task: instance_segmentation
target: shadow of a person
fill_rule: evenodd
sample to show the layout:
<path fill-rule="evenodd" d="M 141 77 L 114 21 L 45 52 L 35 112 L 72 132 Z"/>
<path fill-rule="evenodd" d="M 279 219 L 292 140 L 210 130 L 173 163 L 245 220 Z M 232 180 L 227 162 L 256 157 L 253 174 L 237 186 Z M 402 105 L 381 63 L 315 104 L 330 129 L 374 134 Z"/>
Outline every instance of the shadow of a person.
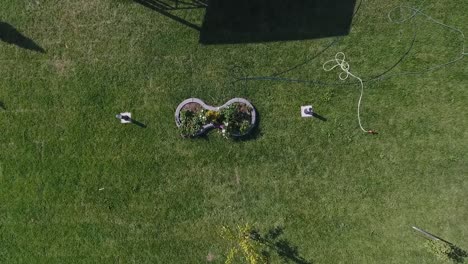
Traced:
<path fill-rule="evenodd" d="M 25 49 L 31 50 L 36 52 L 45 53 L 45 50 L 37 44 L 31 39 L 25 36 L 19 32 L 19 31 L 9 24 L 5 22 L 0 22 L 0 40 L 9 44 L 12 44 Z"/>

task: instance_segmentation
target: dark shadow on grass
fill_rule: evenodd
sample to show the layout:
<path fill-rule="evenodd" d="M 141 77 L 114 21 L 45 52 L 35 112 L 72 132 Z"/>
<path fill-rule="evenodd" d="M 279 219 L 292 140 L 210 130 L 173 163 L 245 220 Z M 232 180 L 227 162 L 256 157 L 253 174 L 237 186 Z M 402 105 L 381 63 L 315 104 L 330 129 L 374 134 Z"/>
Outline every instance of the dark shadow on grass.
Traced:
<path fill-rule="evenodd" d="M 171 3 L 167 1 L 155 0 L 133 0 L 133 1 L 153 10 L 171 19 L 195 30 L 200 31 L 201 27 L 186 20 L 180 17 L 169 12 L 170 11 L 188 9 L 205 8 L 206 6 L 203 1 L 184 2 L 178 1 L 174 1 Z"/>
<path fill-rule="evenodd" d="M 314 112 L 313 114 L 312 112 L 312 116 L 322 121 L 327 121 L 327 118 L 324 117 Z"/>
<path fill-rule="evenodd" d="M 153 6 L 159 7 L 158 8 L 166 11 L 177 10 L 198 9 L 207 7 L 207 0 L 188 0 L 184 1 L 176 0 L 144 0 L 142 1 L 147 2 Z"/>
<path fill-rule="evenodd" d="M 21 48 L 31 50 L 36 52 L 45 53 L 45 50 L 37 44 L 31 39 L 25 36 L 12 26 L 10 24 L 3 22 L 0 21 L 0 40 L 9 44 L 12 44 L 17 46 Z"/>
<path fill-rule="evenodd" d="M 134 119 L 131 119 L 131 123 L 136 125 L 142 128 L 146 128 L 147 126 L 144 124 Z"/>
<path fill-rule="evenodd" d="M 296 0 L 292 1 L 278 0 L 214 0 L 209 2 L 205 16 L 200 36 L 200 43 L 209 44 L 247 43 L 256 42 L 295 40 L 312 39 L 347 35 L 350 30 L 356 0 Z"/>
<path fill-rule="evenodd" d="M 448 253 L 448 257 L 454 262 L 457 263 L 465 263 L 465 261 L 468 257 L 468 251 L 466 251 L 459 247 L 453 244 L 450 244 L 451 251 Z"/>
<path fill-rule="evenodd" d="M 210 133 L 214 133 L 211 131 L 208 132 L 203 134 L 195 137 L 190 137 L 191 140 L 208 141 L 210 140 L 210 139 L 208 134 Z"/>
<path fill-rule="evenodd" d="M 251 238 L 267 246 L 269 250 L 262 252 L 266 257 L 270 257 L 272 253 L 277 254 L 285 263 L 306 264 L 312 264 L 312 262 L 307 260 L 301 256 L 298 250 L 298 247 L 294 245 L 286 239 L 282 239 L 280 238 L 284 232 L 284 227 L 277 226 L 269 230 L 266 234 L 262 235 L 257 231 L 252 231 Z"/>
<path fill-rule="evenodd" d="M 0 109 L 5 110 L 7 110 L 5 105 L 1 100 L 0 102 Z"/>
<path fill-rule="evenodd" d="M 140 127 L 144 128 L 148 127 L 146 125 L 126 115 L 123 115 L 120 114 L 116 115 L 116 118 L 127 121 Z"/>
<path fill-rule="evenodd" d="M 304 112 L 305 114 L 310 115 L 311 115 L 316 118 L 322 121 L 326 121 L 328 120 L 324 117 L 314 112 L 310 109 L 305 109 Z"/>

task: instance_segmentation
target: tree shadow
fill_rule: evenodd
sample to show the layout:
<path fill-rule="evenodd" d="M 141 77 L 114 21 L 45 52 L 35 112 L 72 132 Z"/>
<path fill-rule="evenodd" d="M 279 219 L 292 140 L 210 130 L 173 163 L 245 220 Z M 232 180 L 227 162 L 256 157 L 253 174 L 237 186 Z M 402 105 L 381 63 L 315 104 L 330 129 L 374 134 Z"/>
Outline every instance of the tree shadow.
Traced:
<path fill-rule="evenodd" d="M 154 0 L 133 0 L 133 1 L 153 10 L 171 19 L 195 30 L 200 31 L 201 27 L 189 21 L 171 13 L 169 11 L 182 10 L 195 9 L 206 8 L 207 4 L 206 0 L 181 1 L 176 0 L 172 1 Z"/>
<path fill-rule="evenodd" d="M 277 226 L 269 230 L 267 233 L 263 235 L 257 231 L 251 231 L 251 238 L 267 246 L 268 250 L 262 252 L 268 259 L 271 255 L 271 253 L 274 253 L 280 257 L 283 261 L 287 263 L 306 264 L 312 264 L 312 262 L 307 260 L 301 256 L 298 250 L 298 247 L 292 244 L 288 240 L 280 238 L 284 232 L 284 227 Z"/>
<path fill-rule="evenodd" d="M 347 35 L 350 30 L 356 0 L 297 0 L 293 1 L 277 0 L 218 0 L 209 2 L 205 16 L 200 36 L 200 44 L 218 44 L 241 43 L 311 39 Z"/>
<path fill-rule="evenodd" d="M 414 226 L 412 228 L 417 231 L 430 241 L 438 241 L 442 243 L 443 243 L 449 247 L 449 251 L 448 252 L 444 252 L 448 258 L 449 259 L 455 263 L 465 263 L 465 261 L 468 257 L 468 251 L 466 251 L 458 246 L 440 237 L 422 229 L 421 229 Z"/>
<path fill-rule="evenodd" d="M 25 36 L 19 32 L 19 31 L 9 24 L 5 22 L 0 22 L 0 40 L 9 44 L 12 44 L 25 49 L 31 50 L 36 52 L 45 53 L 45 50 L 37 44 L 31 39 Z"/>
<path fill-rule="evenodd" d="M 454 263 L 465 263 L 465 261 L 468 257 L 468 251 L 466 251 L 459 247 L 453 244 L 451 244 L 449 245 L 451 250 L 447 255 Z"/>

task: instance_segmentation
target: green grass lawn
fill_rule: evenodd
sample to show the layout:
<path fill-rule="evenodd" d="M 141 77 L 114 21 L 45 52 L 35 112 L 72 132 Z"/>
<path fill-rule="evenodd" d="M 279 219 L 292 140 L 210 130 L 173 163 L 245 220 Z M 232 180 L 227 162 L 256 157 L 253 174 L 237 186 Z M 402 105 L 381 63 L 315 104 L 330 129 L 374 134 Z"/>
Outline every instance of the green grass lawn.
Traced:
<path fill-rule="evenodd" d="M 323 49 L 333 39 L 325 39 L 252 44 L 203 46 L 198 44 L 198 32 L 139 4 L 124 0 L 69 1 L 47 0 L 29 1 L 1 0 L 0 21 L 7 22 L 45 49 L 47 53 L 37 53 L 0 41 L 0 99 L 6 109 L 0 111 L 0 263 L 208 263 L 207 255 L 215 256 L 211 263 L 223 263 L 229 245 L 218 235 L 221 225 L 253 224 L 263 233 L 278 227 L 284 229 L 280 239 L 297 250 L 297 256 L 311 263 L 441 263 L 424 247 L 425 241 L 410 228 L 414 224 L 468 250 L 467 85 L 468 70 L 466 58 L 443 69 L 420 75 L 407 75 L 366 83 L 361 115 L 364 127 L 378 130 L 378 136 L 366 135 L 359 130 L 356 113 L 359 85 L 340 86 L 270 81 L 233 82 L 232 67 L 241 66 L 248 76 L 268 76 L 296 65 Z M 413 37 L 411 24 L 389 24 L 386 13 L 401 1 L 364 0 L 348 35 L 317 58 L 282 77 L 338 82 L 338 71 L 324 72 L 321 65 L 340 51 L 345 52 L 353 73 L 362 77 L 373 76 L 393 65 L 408 48 Z M 194 140 L 180 138 L 174 122 L 174 110 L 181 101 L 190 97 L 198 97 L 212 105 L 219 105 L 234 97 L 245 97 L 255 105 L 262 118 L 255 139 L 238 142 L 226 140 L 216 133 Z M 418 33 L 414 47 L 408 56 L 392 73 L 420 70 L 458 57 L 463 41 L 459 34 L 451 32 L 419 16 L 415 21 Z M 423 12 L 468 34 L 466 1 L 414 1 L 405 3 L 424 6 Z M 114 116 L 121 111 L 131 111 L 134 117 L 147 125 L 146 129 L 130 125 L 120 125 Z M 303 104 L 313 104 L 316 111 L 329 120 L 301 119 L 299 109 Z M 174 11 L 172 13 L 201 25 L 204 10 Z M 272 252 L 272 263 L 282 263 L 282 259 Z M 288 263 L 301 263 L 291 258 Z"/>

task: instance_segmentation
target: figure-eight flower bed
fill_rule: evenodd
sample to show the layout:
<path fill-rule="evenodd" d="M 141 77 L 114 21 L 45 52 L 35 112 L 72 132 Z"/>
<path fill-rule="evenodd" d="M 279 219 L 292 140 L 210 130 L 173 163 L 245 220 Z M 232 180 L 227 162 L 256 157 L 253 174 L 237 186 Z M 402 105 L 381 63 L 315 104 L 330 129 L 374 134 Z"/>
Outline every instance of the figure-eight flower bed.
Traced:
<path fill-rule="evenodd" d="M 256 111 L 254 107 L 248 100 L 241 98 L 233 98 L 220 107 L 214 107 L 206 104 L 201 100 L 197 98 L 190 98 L 183 101 L 177 108 L 175 114 L 175 120 L 180 132 L 183 137 L 194 137 L 203 135 L 212 129 L 219 129 L 223 136 L 227 138 L 238 138 L 248 135 L 256 125 Z"/>

